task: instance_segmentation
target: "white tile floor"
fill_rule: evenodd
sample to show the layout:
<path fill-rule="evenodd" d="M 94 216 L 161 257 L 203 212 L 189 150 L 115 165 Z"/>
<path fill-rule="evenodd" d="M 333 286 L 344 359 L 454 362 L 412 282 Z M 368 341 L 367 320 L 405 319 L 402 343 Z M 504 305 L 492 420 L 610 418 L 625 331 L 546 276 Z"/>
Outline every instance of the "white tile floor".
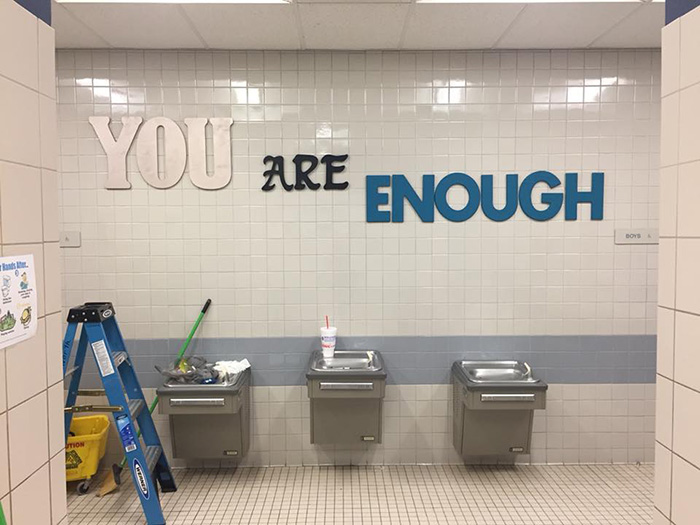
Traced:
<path fill-rule="evenodd" d="M 652 518 L 653 465 L 609 465 L 475 467 L 442 465 L 434 466 L 345 467 L 286 467 L 176 470 L 179 491 L 162 497 L 168 525 L 281 524 L 450 524 L 498 525 L 651 524 Z M 100 499 L 91 494 L 85 496 L 69 495 L 69 516 L 71 525 L 144 524 L 139 504 L 131 485 L 125 485 L 120 492 Z"/>

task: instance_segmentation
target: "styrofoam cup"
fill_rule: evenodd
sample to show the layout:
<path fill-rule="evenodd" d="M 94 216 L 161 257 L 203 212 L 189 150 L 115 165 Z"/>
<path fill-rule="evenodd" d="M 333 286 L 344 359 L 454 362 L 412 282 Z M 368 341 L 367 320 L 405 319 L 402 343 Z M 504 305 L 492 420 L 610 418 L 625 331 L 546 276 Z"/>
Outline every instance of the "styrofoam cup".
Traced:
<path fill-rule="evenodd" d="M 323 357 L 325 358 L 329 358 L 333 357 L 336 345 L 337 333 L 337 327 L 321 327 L 321 342 Z"/>

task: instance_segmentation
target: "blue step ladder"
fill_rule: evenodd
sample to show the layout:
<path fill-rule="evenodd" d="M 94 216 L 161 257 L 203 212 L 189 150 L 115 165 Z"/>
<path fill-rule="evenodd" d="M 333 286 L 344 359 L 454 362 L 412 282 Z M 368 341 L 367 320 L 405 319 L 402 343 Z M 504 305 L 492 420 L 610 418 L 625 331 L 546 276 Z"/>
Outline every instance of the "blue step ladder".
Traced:
<path fill-rule="evenodd" d="M 108 302 L 89 302 L 69 310 L 68 323 L 63 342 L 63 371 L 71 376 L 65 411 L 65 437 L 68 438 L 73 413 L 98 410 L 112 412 L 123 447 L 125 455 L 148 525 L 166 525 L 159 498 L 157 483 L 162 492 L 175 492 L 177 488 L 165 454 L 117 323 L 113 306 Z M 110 406 L 75 405 L 76 398 L 81 393 L 79 386 L 88 347 L 92 351 L 104 388 Z M 73 366 L 69 372 L 68 367 L 76 334 L 80 323 L 82 327 L 76 350 Z M 137 421 L 145 447 L 141 444 L 134 425 Z M 95 391 L 87 391 L 88 396 Z"/>

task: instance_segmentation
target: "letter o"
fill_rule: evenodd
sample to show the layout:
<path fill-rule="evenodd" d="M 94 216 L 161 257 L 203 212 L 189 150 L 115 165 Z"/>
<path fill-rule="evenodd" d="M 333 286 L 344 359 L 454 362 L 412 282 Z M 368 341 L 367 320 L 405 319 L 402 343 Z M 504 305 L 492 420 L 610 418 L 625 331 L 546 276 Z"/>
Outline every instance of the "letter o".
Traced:
<path fill-rule="evenodd" d="M 137 161 L 140 172 L 143 178 L 150 186 L 161 189 L 170 188 L 179 182 L 183 175 L 186 163 L 186 143 L 183 133 L 175 122 L 165 117 L 155 117 L 145 122 L 141 128 L 137 141 Z M 158 168 L 158 130 L 162 126 L 164 133 L 164 178 L 159 177 Z"/>
<path fill-rule="evenodd" d="M 480 200 L 480 190 L 478 185 L 474 179 L 464 173 L 456 172 L 447 175 L 440 181 L 435 190 L 435 194 L 434 198 L 436 207 L 441 215 L 448 220 L 454 222 L 462 222 L 467 220 L 473 216 L 479 208 Z M 462 209 L 458 210 L 453 209 L 449 204 L 447 200 L 447 194 L 450 188 L 455 185 L 459 185 L 465 188 L 469 196 L 467 204 Z"/>

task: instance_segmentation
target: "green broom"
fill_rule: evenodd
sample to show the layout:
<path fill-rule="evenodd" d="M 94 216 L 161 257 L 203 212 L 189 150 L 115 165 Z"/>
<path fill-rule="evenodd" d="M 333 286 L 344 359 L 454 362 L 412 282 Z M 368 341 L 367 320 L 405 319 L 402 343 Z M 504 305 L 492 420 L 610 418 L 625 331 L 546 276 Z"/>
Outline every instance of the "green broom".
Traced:
<path fill-rule="evenodd" d="M 0 504 L 0 525 L 7 525 L 1 502 Z"/>
<path fill-rule="evenodd" d="M 100 487 L 99 496 L 101 497 L 118 489 L 121 484 L 121 475 L 126 463 L 126 457 L 124 457 L 120 464 L 113 464 L 111 471 L 104 479 Z M 191 341 L 211 303 L 211 299 L 207 299 L 189 333 L 186 339 L 180 348 L 175 364 L 176 368 L 184 356 L 184 355 Z M 149 407 L 149 411 L 152 415 L 159 401 L 157 394 Z M 140 428 L 137 433 L 137 437 L 140 437 L 141 433 Z M 0 525 L 5 525 L 4 523 L 0 522 Z"/>

